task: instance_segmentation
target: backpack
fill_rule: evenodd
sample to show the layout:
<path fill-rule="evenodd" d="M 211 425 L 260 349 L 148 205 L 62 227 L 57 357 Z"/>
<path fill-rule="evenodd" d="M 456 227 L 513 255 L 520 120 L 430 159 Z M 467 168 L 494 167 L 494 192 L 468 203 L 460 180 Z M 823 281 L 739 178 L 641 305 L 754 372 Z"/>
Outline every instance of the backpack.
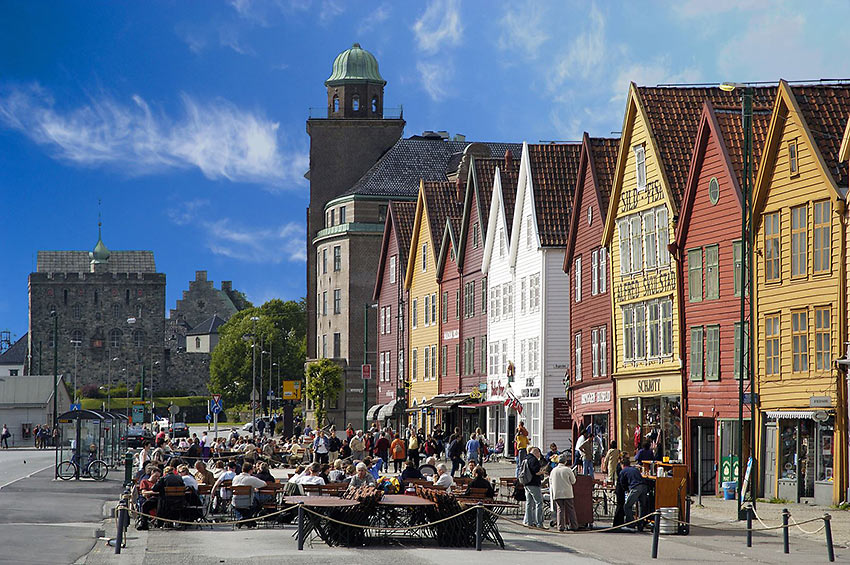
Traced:
<path fill-rule="evenodd" d="M 524 459 L 520 465 L 519 471 L 518 478 L 519 483 L 525 486 L 529 484 L 533 479 L 533 474 L 530 469 L 528 464 L 528 460 Z"/>

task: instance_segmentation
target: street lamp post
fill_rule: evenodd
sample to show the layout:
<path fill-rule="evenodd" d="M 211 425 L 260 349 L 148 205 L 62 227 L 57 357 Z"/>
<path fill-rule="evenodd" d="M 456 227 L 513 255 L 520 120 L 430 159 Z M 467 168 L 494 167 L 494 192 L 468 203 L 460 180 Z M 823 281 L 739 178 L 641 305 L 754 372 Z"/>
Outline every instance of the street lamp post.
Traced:
<path fill-rule="evenodd" d="M 378 309 L 378 303 L 364 303 L 364 365 L 368 364 L 368 317 L 369 309 Z M 363 430 L 367 430 L 368 408 L 368 380 L 363 377 Z"/>
<path fill-rule="evenodd" d="M 58 394 L 58 315 L 55 310 L 50 312 L 53 319 L 53 351 L 54 355 L 53 380 L 53 405 L 52 426 L 52 430 L 55 430 L 57 426 L 57 410 L 58 404 L 57 400 Z"/>
<path fill-rule="evenodd" d="M 113 358 L 111 358 L 108 367 L 108 376 L 107 393 L 107 397 L 106 412 L 111 408 L 111 367 L 113 362 L 119 360 L 118 356 Z"/>
<path fill-rule="evenodd" d="M 744 381 L 748 379 L 750 390 L 750 453 L 754 463 L 755 429 L 755 396 L 751 371 L 753 366 L 750 361 L 752 332 L 751 331 L 751 311 L 748 311 L 748 294 L 752 281 L 752 275 L 749 263 L 749 259 L 753 244 L 752 235 L 752 138 L 753 88 L 745 84 L 737 83 L 722 83 L 719 88 L 728 92 L 738 89 L 742 89 L 742 128 L 744 137 L 743 148 L 744 155 L 742 189 L 741 230 L 740 317 L 741 352 L 739 363 L 739 375 L 738 440 L 737 445 L 738 469 L 737 516 L 740 521 L 746 519 L 748 513 L 742 509 L 743 489 L 746 470 L 743 459 Z M 757 475 L 754 467 L 751 471 L 753 478 Z M 751 496 L 752 505 L 755 505 L 755 496 Z"/>
<path fill-rule="evenodd" d="M 256 367 L 256 322 L 260 319 L 256 315 L 250 318 L 253 324 L 252 347 L 252 391 L 251 395 L 252 415 L 252 437 L 256 437 Z"/>
<path fill-rule="evenodd" d="M 74 381 L 73 379 L 74 387 L 74 404 L 78 403 L 77 382 L 77 359 L 78 349 L 81 344 L 81 340 L 71 340 L 71 343 L 74 347 Z"/>

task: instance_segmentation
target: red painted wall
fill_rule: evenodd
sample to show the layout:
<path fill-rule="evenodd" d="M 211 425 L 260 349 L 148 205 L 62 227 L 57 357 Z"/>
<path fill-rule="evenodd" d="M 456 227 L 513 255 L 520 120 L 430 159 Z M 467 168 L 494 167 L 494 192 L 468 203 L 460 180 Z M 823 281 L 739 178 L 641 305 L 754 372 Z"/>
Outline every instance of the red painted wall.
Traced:
<path fill-rule="evenodd" d="M 486 383 L 487 370 L 486 365 L 487 354 L 481 352 L 481 338 L 487 336 L 487 314 L 482 303 L 482 282 L 485 278 L 480 270 L 483 258 L 485 233 L 484 228 L 484 222 L 480 221 L 477 203 L 473 202 L 469 216 L 466 232 L 465 254 L 463 266 L 463 271 L 460 283 L 462 307 L 461 313 L 460 330 L 461 348 L 464 339 L 474 338 L 474 373 L 461 375 L 461 392 L 468 392 L 477 389 L 480 383 Z M 474 316 L 464 318 L 463 311 L 464 290 L 466 283 L 474 283 Z M 473 245 L 473 226 L 477 222 L 479 226 L 479 239 L 477 249 Z M 490 202 L 482 202 L 485 215 L 489 209 Z"/>
<path fill-rule="evenodd" d="M 457 267 L 456 257 L 452 259 L 453 254 L 450 248 L 444 261 L 440 285 L 440 315 L 439 366 L 440 376 L 438 389 L 440 394 L 459 392 L 460 384 L 456 360 L 462 365 L 462 342 L 459 331 L 460 325 L 458 306 L 457 293 L 460 287 L 460 277 Z M 447 296 L 447 309 L 443 309 L 444 302 L 442 302 L 444 294 Z M 455 346 L 459 347 L 456 358 Z M 443 348 L 446 347 L 445 358 Z"/>
<path fill-rule="evenodd" d="M 395 225 L 391 224 L 389 235 L 390 235 L 378 301 L 376 332 L 378 339 L 378 360 L 381 352 L 390 352 L 390 381 L 381 379 L 379 360 L 373 368 L 373 378 L 378 382 L 378 391 L 377 404 L 386 404 L 395 398 L 399 375 L 398 358 L 398 352 L 400 348 L 406 350 L 407 333 L 403 331 L 399 333 L 400 325 L 404 328 L 404 324 L 399 323 L 400 303 L 405 295 L 402 279 L 406 262 L 402 260 L 402 255 L 399 251 L 395 229 Z M 382 333 L 381 325 L 383 308 L 389 306 L 391 310 L 391 320 L 389 333 Z M 391 283 L 390 269 L 392 256 L 396 256 L 396 274 L 395 283 Z M 405 357 L 404 363 L 409 362 Z"/>

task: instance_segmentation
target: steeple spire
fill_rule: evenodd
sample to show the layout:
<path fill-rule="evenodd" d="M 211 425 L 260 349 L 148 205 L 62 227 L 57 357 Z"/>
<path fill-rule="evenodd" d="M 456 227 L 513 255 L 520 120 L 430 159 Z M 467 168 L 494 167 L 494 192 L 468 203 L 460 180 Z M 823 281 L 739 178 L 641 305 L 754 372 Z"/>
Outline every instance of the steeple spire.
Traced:
<path fill-rule="evenodd" d="M 90 256 L 92 260 L 92 264 L 106 263 L 110 256 L 110 251 L 105 245 L 102 240 L 102 216 L 100 208 L 101 204 L 100 198 L 98 202 L 99 207 L 98 214 L 98 240 L 93 252 L 90 252 Z"/>

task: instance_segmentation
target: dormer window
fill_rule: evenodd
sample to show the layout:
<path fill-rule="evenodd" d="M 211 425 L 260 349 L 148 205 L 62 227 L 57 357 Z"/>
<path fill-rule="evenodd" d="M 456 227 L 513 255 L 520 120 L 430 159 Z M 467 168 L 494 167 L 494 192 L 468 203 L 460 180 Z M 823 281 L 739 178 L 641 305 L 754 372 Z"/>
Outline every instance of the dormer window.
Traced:
<path fill-rule="evenodd" d="M 352 110 L 356 112 L 357 111 L 359 111 L 359 95 L 355 94 L 352 98 Z"/>
<path fill-rule="evenodd" d="M 638 145 L 633 148 L 635 156 L 637 191 L 643 191 L 646 187 L 646 175 L 645 152 L 645 147 L 642 145 Z"/>

